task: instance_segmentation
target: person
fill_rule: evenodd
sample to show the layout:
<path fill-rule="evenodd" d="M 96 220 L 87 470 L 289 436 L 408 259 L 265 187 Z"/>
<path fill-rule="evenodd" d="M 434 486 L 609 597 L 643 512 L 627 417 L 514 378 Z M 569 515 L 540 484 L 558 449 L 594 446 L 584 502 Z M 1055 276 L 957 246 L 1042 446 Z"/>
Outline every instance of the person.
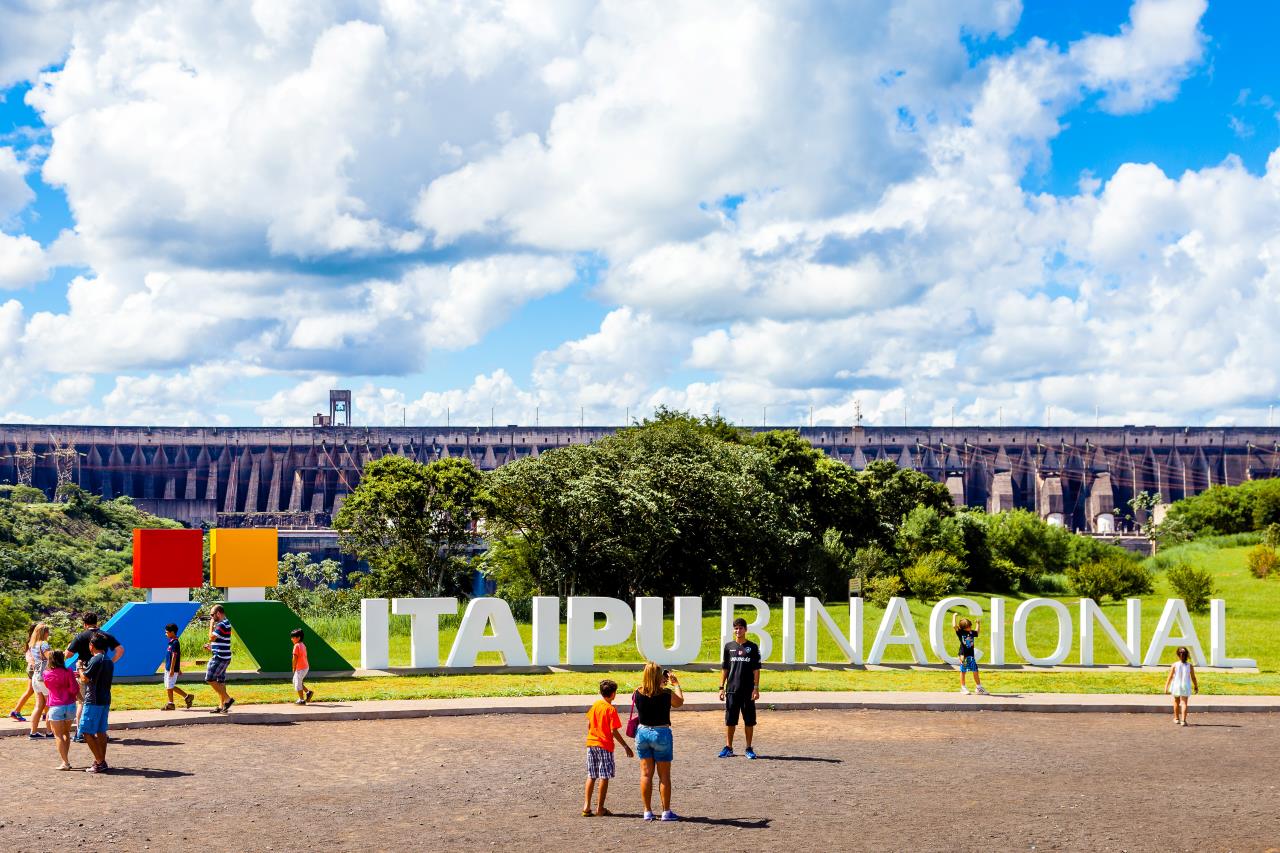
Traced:
<path fill-rule="evenodd" d="M 1177 725 L 1187 726 L 1187 714 L 1189 697 L 1193 691 L 1198 693 L 1198 682 L 1193 664 L 1189 661 L 1189 649 L 1182 645 L 1176 649 L 1177 660 L 1169 669 L 1164 690 L 1173 697 L 1174 721 Z"/>
<path fill-rule="evenodd" d="M 50 644 L 48 640 L 50 629 L 46 623 L 41 622 L 36 625 L 30 636 L 26 653 L 31 678 L 29 686 L 36 698 L 35 708 L 30 719 L 30 731 L 27 737 L 31 739 L 54 738 L 53 729 L 47 726 L 47 734 L 41 734 L 39 729 L 46 710 L 49 691 L 43 680 L 43 674 L 48 665 L 48 655 L 50 651 Z"/>
<path fill-rule="evenodd" d="M 758 645 L 747 639 L 747 621 L 739 616 L 733 623 L 734 639 L 725 645 L 723 651 L 719 697 L 725 704 L 726 744 L 718 755 L 720 759 L 734 756 L 733 745 L 736 727 L 741 713 L 746 742 L 745 755 L 749 760 L 757 757 L 752 745 L 753 731 L 756 724 L 756 712 L 755 703 L 759 697 L 759 683 L 761 671 L 761 657 Z"/>
<path fill-rule="evenodd" d="M 90 648 L 90 640 L 95 633 L 101 633 L 108 645 L 107 650 L 111 652 L 113 664 L 119 661 L 126 650 L 111 634 L 98 631 L 98 615 L 91 611 L 85 613 L 82 617 L 83 630 L 74 636 L 64 653 L 68 659 L 73 655 L 77 656 L 76 669 L 81 672 L 92 655 Z M 80 743 L 85 742 L 78 725 L 83 708 L 81 701 L 77 716 L 77 728 L 73 740 Z"/>
<path fill-rule="evenodd" d="M 29 654 L 26 658 L 27 684 L 14 708 L 10 711 L 8 716 L 16 722 L 27 723 L 27 718 L 23 716 L 22 711 L 27 701 L 35 695 L 35 690 L 31 682 L 33 670 Z M 31 640 L 35 633 L 36 629 L 40 623 L 33 623 L 28 631 L 27 640 L 23 650 L 29 649 Z"/>
<path fill-rule="evenodd" d="M 312 698 L 313 692 L 305 687 L 305 679 L 309 671 L 309 666 L 306 647 L 304 641 L 304 631 L 300 628 L 296 628 L 291 631 L 290 636 L 293 643 L 292 656 L 293 685 L 298 698 L 295 704 L 306 705 Z"/>
<path fill-rule="evenodd" d="M 93 656 L 80 674 L 80 681 L 85 690 L 79 731 L 93 754 L 94 762 L 86 771 L 90 773 L 106 773 L 109 769 L 106 759 L 108 723 L 112 681 L 114 672 L 114 659 L 108 656 L 109 641 L 99 632 L 90 639 L 90 646 Z"/>
<path fill-rule="evenodd" d="M 203 647 L 212 653 L 207 666 L 205 680 L 219 696 L 220 704 L 210 713 L 227 713 L 235 700 L 228 695 L 225 685 L 227 669 L 231 660 L 231 643 L 232 629 L 231 622 L 227 619 L 222 605 L 215 605 L 211 612 L 209 642 Z"/>
<path fill-rule="evenodd" d="M 968 696 L 970 692 L 965 683 L 967 672 L 973 673 L 976 692 L 981 695 L 989 695 L 987 690 L 982 686 L 975 655 L 975 642 L 980 634 L 980 619 L 973 623 L 967 618 L 960 619 L 958 613 L 952 613 L 952 623 L 959 642 L 958 656 L 960 661 L 960 692 Z"/>
<path fill-rule="evenodd" d="M 684 704 L 684 697 L 676 675 L 665 671 L 656 663 L 648 660 L 643 672 L 641 685 L 633 695 L 633 711 L 638 717 L 639 723 L 635 738 L 635 753 L 640 760 L 641 770 L 641 794 L 644 805 L 644 820 L 651 821 L 655 819 L 651 808 L 653 776 L 656 769 L 660 782 L 660 795 L 662 808 L 661 821 L 676 821 L 680 819 L 671 809 L 671 778 L 670 767 L 674 754 L 670 712 Z"/>
<path fill-rule="evenodd" d="M 42 676 L 49 693 L 48 703 L 49 709 L 49 724 L 53 732 L 61 762 L 57 770 L 72 770 L 69 755 L 71 729 L 74 724 L 80 691 L 76 678 L 66 666 L 64 652 L 60 650 L 50 650 L 49 663 Z"/>
<path fill-rule="evenodd" d="M 595 815 L 604 816 L 613 814 L 604 806 L 610 779 L 615 776 L 614 746 L 615 740 L 623 746 L 628 757 L 633 757 L 633 752 L 621 732 L 622 724 L 613 702 L 617 689 L 617 683 L 608 679 L 600 681 L 599 688 L 601 699 L 597 700 L 587 712 L 587 775 L 582 817 L 592 816 L 591 805 L 594 787 L 599 780 L 599 793 Z"/>
<path fill-rule="evenodd" d="M 161 710 L 169 711 L 175 709 L 174 698 L 175 694 L 182 697 L 188 710 L 193 706 L 195 696 L 176 686 L 181 673 L 181 651 L 178 636 L 178 626 L 174 623 L 170 623 L 165 626 L 166 644 L 166 651 L 164 665 L 164 685 L 166 692 L 166 703 Z"/>

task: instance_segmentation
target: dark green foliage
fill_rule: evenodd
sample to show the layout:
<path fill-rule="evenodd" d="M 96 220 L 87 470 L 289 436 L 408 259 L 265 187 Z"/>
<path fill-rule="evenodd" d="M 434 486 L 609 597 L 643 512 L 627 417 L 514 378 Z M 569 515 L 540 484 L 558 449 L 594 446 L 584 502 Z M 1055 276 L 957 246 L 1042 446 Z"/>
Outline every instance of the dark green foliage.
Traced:
<path fill-rule="evenodd" d="M 24 611 L 11 597 L 0 596 L 0 670 L 21 668 L 25 646 L 32 623 L 36 621 L 33 616 Z"/>
<path fill-rule="evenodd" d="M 1102 559 L 1067 568 L 1066 575 L 1075 594 L 1101 602 L 1106 596 L 1117 602 L 1126 598 L 1150 593 L 1153 589 L 1153 579 L 1151 574 L 1136 557 L 1130 556 L 1105 555 Z"/>
<path fill-rule="evenodd" d="M 356 615 L 359 611 L 359 597 L 353 589 L 335 589 L 342 576 L 341 565 L 337 560 L 328 559 L 313 563 L 308 552 L 286 554 L 278 561 L 279 581 L 277 586 L 267 590 L 267 598 L 281 601 L 295 612 L 304 616 L 315 615 Z"/>
<path fill-rule="evenodd" d="M 914 508 L 919 507 L 932 508 L 945 517 L 955 512 L 949 493 L 944 485 L 936 482 L 921 472 L 899 468 L 891 460 L 874 460 L 857 477 L 866 490 L 874 525 L 873 538 L 886 547 L 892 547 L 899 527 Z"/>
<path fill-rule="evenodd" d="M 1236 486 L 1213 486 L 1201 494 L 1172 503 L 1161 527 L 1169 526 L 1177 530 L 1184 529 L 1193 537 L 1239 533 L 1262 529 L 1273 523 L 1280 522 L 1280 477 L 1248 481 Z"/>
<path fill-rule="evenodd" d="M 1206 570 L 1194 567 L 1189 563 L 1178 563 L 1167 569 L 1166 576 L 1175 594 L 1184 601 L 1191 612 L 1205 612 L 1214 591 L 1214 583 L 1212 574 Z"/>
<path fill-rule="evenodd" d="M 901 578 L 914 597 L 926 602 L 935 601 L 964 587 L 968 580 L 963 575 L 963 565 L 957 557 L 945 551 L 935 551 L 921 556 L 903 570 Z"/>
<path fill-rule="evenodd" d="M 341 548 L 367 562 L 372 572 L 360 580 L 361 589 L 372 596 L 403 597 L 464 593 L 468 589 L 470 569 L 462 558 L 465 549 L 476 542 L 475 525 L 481 516 L 484 504 L 481 472 L 468 460 L 447 458 L 426 465 L 393 454 L 366 464 L 358 487 L 346 498 L 334 521 Z"/>
<path fill-rule="evenodd" d="M 988 541 L 993 557 L 1006 562 L 1018 575 L 1019 589 L 1026 583 L 1033 589 L 1035 581 L 1040 575 L 1064 572 L 1071 562 L 1072 539 L 1078 539 L 1063 528 L 1050 525 L 1028 510 L 1018 509 L 990 516 L 987 522 Z"/>

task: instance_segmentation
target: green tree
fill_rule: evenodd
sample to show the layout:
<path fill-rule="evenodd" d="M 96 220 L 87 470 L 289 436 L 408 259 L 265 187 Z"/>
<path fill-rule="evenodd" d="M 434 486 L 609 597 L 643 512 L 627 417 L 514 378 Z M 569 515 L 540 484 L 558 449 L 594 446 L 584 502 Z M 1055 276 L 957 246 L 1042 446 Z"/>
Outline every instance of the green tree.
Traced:
<path fill-rule="evenodd" d="M 481 472 L 468 460 L 446 458 L 425 465 L 403 457 L 391 455 L 366 464 L 358 487 L 345 499 L 334 521 L 341 549 L 367 562 L 372 571 L 361 582 L 364 591 L 385 597 L 435 595 L 465 591 L 468 569 L 462 558 L 466 548 L 477 541 L 476 526 L 485 505 Z"/>
<path fill-rule="evenodd" d="M 892 460 L 874 460 L 858 476 L 858 480 L 865 489 L 875 523 L 874 538 L 887 548 L 893 547 L 898 528 L 914 508 L 921 506 L 932 508 L 943 516 L 951 516 L 955 511 L 950 494 L 944 485 L 936 482 L 923 473 L 908 469 L 900 469 Z"/>
<path fill-rule="evenodd" d="M 1069 563 L 1072 534 L 1059 527 L 1047 524 L 1031 511 L 1018 509 L 991 515 L 987 521 L 988 540 L 993 557 L 1007 562 L 1019 571 L 1018 585 L 1028 584 L 1032 587 L 1043 574 L 1064 572 Z"/>

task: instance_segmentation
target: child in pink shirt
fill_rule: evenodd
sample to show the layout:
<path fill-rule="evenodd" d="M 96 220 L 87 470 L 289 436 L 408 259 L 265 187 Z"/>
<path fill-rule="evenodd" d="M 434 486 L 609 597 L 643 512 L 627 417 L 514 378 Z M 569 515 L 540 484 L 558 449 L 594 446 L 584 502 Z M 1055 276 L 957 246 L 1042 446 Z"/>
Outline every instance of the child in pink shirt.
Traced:
<path fill-rule="evenodd" d="M 48 657 L 48 666 L 42 674 L 43 681 L 49 692 L 48 703 L 49 708 L 48 723 L 53 731 L 61 761 L 59 770 L 72 770 L 69 760 L 70 733 L 76 717 L 76 703 L 80 693 L 79 685 L 73 672 L 66 668 L 64 652 L 60 650 L 51 650 Z"/>

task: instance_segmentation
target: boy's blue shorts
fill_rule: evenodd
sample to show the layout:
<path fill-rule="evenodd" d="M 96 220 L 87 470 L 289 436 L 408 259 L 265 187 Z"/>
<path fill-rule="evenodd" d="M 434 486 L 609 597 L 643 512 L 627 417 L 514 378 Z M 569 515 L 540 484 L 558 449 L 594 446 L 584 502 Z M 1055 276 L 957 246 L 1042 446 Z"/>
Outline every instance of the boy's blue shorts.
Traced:
<path fill-rule="evenodd" d="M 978 666 L 974 656 L 967 656 L 961 660 L 960 673 L 971 672 L 978 673 Z"/>
<path fill-rule="evenodd" d="M 109 706 L 85 704 L 82 711 L 79 731 L 81 735 L 89 735 L 106 734 L 108 729 Z"/>
<path fill-rule="evenodd" d="M 673 739 L 672 730 L 668 727 L 657 728 L 642 725 L 638 727 L 635 742 L 635 753 L 639 759 L 650 759 L 660 762 L 669 762 L 673 760 Z"/>

